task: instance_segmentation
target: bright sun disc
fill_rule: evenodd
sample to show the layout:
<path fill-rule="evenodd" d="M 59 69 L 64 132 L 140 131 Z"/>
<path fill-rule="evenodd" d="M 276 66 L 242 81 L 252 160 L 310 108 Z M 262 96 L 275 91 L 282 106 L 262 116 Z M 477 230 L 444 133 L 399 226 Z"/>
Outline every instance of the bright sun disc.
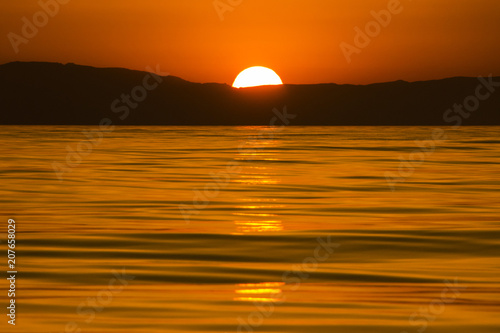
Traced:
<path fill-rule="evenodd" d="M 279 76 L 272 70 L 268 68 L 259 66 L 255 66 L 246 69 L 239 74 L 236 78 L 233 84 L 233 88 L 240 88 L 260 86 L 267 85 L 282 85 L 283 83 Z"/>

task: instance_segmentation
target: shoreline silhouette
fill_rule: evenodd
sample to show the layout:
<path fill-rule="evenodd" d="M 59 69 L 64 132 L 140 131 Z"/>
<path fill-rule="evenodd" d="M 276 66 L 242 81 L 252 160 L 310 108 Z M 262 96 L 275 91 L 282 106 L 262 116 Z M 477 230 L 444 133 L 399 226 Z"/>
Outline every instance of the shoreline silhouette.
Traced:
<path fill-rule="evenodd" d="M 290 113 L 296 115 L 291 126 L 317 125 L 344 126 L 457 126 L 500 125 L 500 94 L 496 93 L 500 85 L 500 77 L 460 77 L 414 82 L 398 81 L 365 85 L 337 84 L 285 84 L 281 86 L 265 86 L 237 89 L 226 84 L 190 82 L 177 77 L 120 68 L 99 68 L 70 64 L 39 62 L 11 62 L 0 66 L 0 95 L 5 111 L 0 114 L 0 125 L 98 125 L 106 118 L 119 125 L 268 125 L 274 108 L 281 109 L 286 106 Z"/>

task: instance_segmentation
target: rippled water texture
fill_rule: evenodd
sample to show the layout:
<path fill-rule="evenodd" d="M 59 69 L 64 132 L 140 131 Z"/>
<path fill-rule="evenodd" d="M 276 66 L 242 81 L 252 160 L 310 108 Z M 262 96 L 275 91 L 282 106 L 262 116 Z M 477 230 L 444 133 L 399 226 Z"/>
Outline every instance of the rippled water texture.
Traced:
<path fill-rule="evenodd" d="M 500 127 L 476 127 L 438 130 L 428 127 L 289 127 L 278 131 L 267 127 L 118 127 L 90 143 L 83 131 L 96 131 L 97 127 L 0 127 L 2 246 L 6 251 L 7 218 L 15 218 L 17 227 L 17 326 L 8 326 L 5 314 L 7 283 L 3 283 L 1 332 L 217 332 L 435 332 L 499 332 L 500 144 Z M 71 152 L 80 149 L 84 157 Z"/>

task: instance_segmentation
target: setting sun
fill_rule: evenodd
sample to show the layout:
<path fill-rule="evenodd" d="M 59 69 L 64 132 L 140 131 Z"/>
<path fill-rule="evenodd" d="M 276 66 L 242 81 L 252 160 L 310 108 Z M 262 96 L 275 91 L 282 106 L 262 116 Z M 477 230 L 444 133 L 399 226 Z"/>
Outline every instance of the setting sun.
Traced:
<path fill-rule="evenodd" d="M 268 68 L 260 66 L 254 66 L 246 69 L 239 74 L 236 78 L 233 84 L 233 87 L 238 88 L 253 87 L 257 86 L 270 85 L 282 85 L 283 83 L 279 76 L 272 70 Z"/>

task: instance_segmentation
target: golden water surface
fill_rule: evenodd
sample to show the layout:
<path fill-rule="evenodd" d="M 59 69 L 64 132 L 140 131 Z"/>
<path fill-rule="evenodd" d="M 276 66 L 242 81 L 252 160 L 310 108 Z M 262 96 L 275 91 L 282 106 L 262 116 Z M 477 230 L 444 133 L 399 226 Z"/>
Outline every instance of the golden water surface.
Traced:
<path fill-rule="evenodd" d="M 290 127 L 278 130 L 270 127 L 117 127 L 111 132 L 99 132 L 97 127 L 31 126 L 2 126 L 0 130 L 0 188 L 2 271 L 7 271 L 7 219 L 16 220 L 16 326 L 7 324 L 8 281 L 1 282 L 0 332 L 282 332 L 487 333 L 500 332 L 500 127 L 475 127 L 441 130 L 429 127 Z"/>

